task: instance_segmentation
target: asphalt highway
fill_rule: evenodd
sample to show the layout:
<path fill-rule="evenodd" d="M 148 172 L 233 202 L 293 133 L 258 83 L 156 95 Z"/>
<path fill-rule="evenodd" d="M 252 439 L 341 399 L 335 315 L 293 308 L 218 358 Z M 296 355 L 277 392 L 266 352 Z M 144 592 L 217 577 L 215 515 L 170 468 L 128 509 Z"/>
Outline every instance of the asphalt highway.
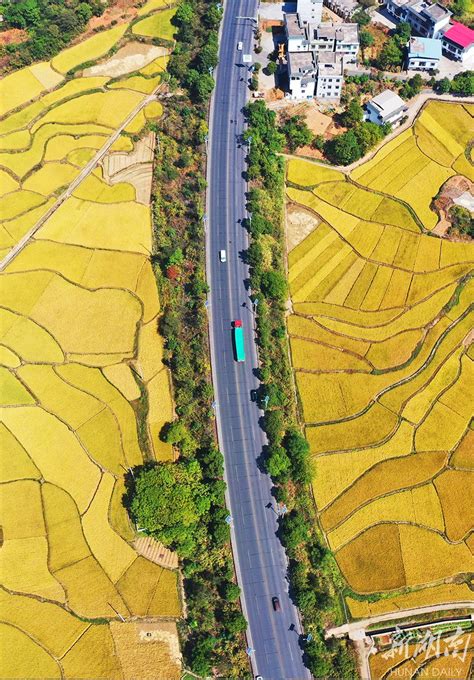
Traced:
<path fill-rule="evenodd" d="M 262 412 L 251 399 L 250 391 L 259 385 L 256 375 L 257 357 L 254 333 L 255 322 L 247 284 L 249 271 L 241 256 L 248 246 L 248 235 L 241 222 L 246 216 L 246 148 L 238 142 L 245 125 L 243 109 L 248 98 L 248 64 L 243 64 L 243 54 L 252 52 L 254 22 L 240 17 L 256 17 L 257 7 L 255 0 L 227 0 L 221 30 L 219 65 L 215 73 L 216 85 L 211 106 L 208 152 L 208 185 L 206 227 L 207 241 L 207 271 L 210 288 L 208 303 L 213 380 L 216 398 L 216 413 L 220 447 L 224 454 L 234 556 L 244 612 L 248 622 L 247 640 L 253 672 L 266 680 L 308 680 L 311 676 L 303 664 L 300 643 L 301 629 L 297 611 L 288 594 L 287 563 L 283 549 L 277 537 L 277 506 L 271 494 L 271 479 L 260 469 L 257 461 L 267 440 L 259 422 Z M 242 319 L 245 339 L 246 362 L 235 362 L 232 335 L 232 321 Z M 275 596 L 279 598 L 281 611 L 273 611 L 272 600 Z M 220 249 L 226 249 L 227 263 L 219 262 Z M 243 42 L 243 52 L 236 49 L 239 41 Z"/>

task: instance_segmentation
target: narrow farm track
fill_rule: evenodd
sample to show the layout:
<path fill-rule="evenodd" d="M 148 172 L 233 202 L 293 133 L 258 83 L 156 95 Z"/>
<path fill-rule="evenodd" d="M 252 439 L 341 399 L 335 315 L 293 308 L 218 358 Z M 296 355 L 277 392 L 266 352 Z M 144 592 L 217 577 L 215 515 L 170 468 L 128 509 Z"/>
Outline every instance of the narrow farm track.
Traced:
<path fill-rule="evenodd" d="M 159 85 L 151 94 L 146 97 L 135 107 L 121 124 L 110 136 L 104 144 L 73 181 L 48 210 L 18 242 L 7 254 L 0 263 L 0 272 L 5 270 L 5 269 L 25 247 L 43 225 L 72 194 L 85 178 L 89 176 L 106 154 L 122 132 L 142 109 L 156 99 L 156 97 L 162 85 Z"/>

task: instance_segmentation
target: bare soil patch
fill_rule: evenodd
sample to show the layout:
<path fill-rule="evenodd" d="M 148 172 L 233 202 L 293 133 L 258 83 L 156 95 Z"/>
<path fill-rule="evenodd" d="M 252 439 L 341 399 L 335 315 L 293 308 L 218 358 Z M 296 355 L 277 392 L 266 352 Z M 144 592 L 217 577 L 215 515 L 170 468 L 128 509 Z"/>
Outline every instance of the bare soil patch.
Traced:
<path fill-rule="evenodd" d="M 136 200 L 145 205 L 149 204 L 151 191 L 153 164 L 152 165 L 155 142 L 154 133 L 150 133 L 137 142 L 132 152 L 128 153 L 119 152 L 107 154 L 102 162 L 103 171 L 105 180 L 111 184 L 116 184 L 120 182 L 127 182 L 133 185 L 136 191 Z"/>
<path fill-rule="evenodd" d="M 289 252 L 305 239 L 318 225 L 319 223 L 315 215 L 298 205 L 289 202 L 286 211 L 286 231 L 287 251 Z"/>
<path fill-rule="evenodd" d="M 470 241 L 469 236 L 460 234 L 456 232 L 450 233 L 451 221 L 449 215 L 449 209 L 453 206 L 456 199 L 466 192 L 474 193 L 474 183 L 464 176 L 456 175 L 448 180 L 443 186 L 439 195 L 433 202 L 433 206 L 440 218 L 440 220 L 433 230 L 433 233 L 452 241 Z"/>
<path fill-rule="evenodd" d="M 374 44 L 370 47 L 364 50 L 364 57 L 367 59 L 375 59 L 378 55 L 383 46 L 387 41 L 389 37 L 389 31 L 388 27 L 378 23 L 374 24 L 370 23 L 364 30 L 366 30 L 373 36 L 374 40 Z"/>
<path fill-rule="evenodd" d="M 97 64 L 84 70 L 83 76 L 104 76 L 117 77 L 140 69 L 147 65 L 159 57 L 164 56 L 168 53 L 167 48 L 160 46 L 155 46 L 137 42 L 131 42 L 121 48 L 109 59 L 101 64 Z"/>
<path fill-rule="evenodd" d="M 99 17 L 92 17 L 89 22 L 86 32 L 81 37 L 81 39 L 88 37 L 98 28 L 107 28 L 111 26 L 113 21 L 114 21 L 118 24 L 126 22 L 137 15 L 139 3 L 135 0 L 112 0 L 110 6 L 106 8 L 103 14 Z"/>
<path fill-rule="evenodd" d="M 27 31 L 21 29 L 13 28 L 0 32 L 0 45 L 18 44 L 27 40 L 28 39 L 28 35 Z"/>

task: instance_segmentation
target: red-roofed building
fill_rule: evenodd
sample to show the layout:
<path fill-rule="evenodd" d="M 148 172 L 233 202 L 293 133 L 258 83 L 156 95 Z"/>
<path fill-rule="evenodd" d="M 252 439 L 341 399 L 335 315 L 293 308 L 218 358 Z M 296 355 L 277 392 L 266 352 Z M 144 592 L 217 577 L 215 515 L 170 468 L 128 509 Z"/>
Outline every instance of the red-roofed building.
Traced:
<path fill-rule="evenodd" d="M 464 63 L 469 59 L 474 58 L 474 30 L 458 22 L 452 22 L 442 37 L 442 45 L 444 54 L 454 59 Z"/>

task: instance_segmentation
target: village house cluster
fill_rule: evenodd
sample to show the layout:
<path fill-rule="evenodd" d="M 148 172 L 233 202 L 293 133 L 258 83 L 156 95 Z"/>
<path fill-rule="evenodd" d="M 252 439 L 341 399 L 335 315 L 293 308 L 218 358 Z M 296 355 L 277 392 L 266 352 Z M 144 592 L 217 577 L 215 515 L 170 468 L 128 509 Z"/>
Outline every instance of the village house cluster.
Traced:
<path fill-rule="evenodd" d="M 316 97 L 326 99 L 339 99 L 342 89 L 345 64 L 357 64 L 357 57 L 359 49 L 359 40 L 358 25 L 354 23 L 334 24 L 330 22 L 321 23 L 323 2 L 314 0 L 298 0 L 297 13 L 285 14 L 285 25 L 288 55 L 289 95 L 291 99 L 310 99 Z"/>
<path fill-rule="evenodd" d="M 296 13 L 288 13 L 284 15 L 287 51 L 289 86 L 288 98 L 295 100 L 318 98 L 337 101 L 341 95 L 344 79 L 344 70 L 347 65 L 357 65 L 359 46 L 359 31 L 357 23 L 342 23 L 322 22 L 323 0 L 298 0 Z M 406 68 L 412 70 L 430 71 L 438 68 L 442 54 L 465 64 L 474 57 L 474 31 L 461 23 L 452 21 L 450 11 L 438 3 L 431 4 L 425 0 L 386 0 L 386 10 L 396 21 L 404 21 L 410 24 L 414 34 L 407 45 Z M 344 17 L 350 16 L 344 3 L 340 14 Z"/>

